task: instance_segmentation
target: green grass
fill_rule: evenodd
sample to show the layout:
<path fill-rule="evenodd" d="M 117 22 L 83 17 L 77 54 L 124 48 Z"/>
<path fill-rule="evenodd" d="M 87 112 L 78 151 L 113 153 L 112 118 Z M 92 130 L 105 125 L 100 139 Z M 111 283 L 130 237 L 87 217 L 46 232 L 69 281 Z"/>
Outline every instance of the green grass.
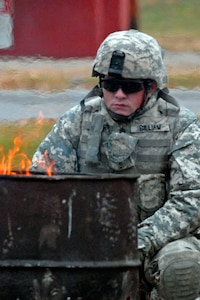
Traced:
<path fill-rule="evenodd" d="M 189 89 L 198 88 L 200 85 L 200 72 L 192 72 L 189 74 L 179 74 L 179 76 L 170 74 L 172 75 L 169 76 L 169 82 L 168 87 L 171 88 L 183 87 Z"/>
<path fill-rule="evenodd" d="M 199 0 L 162 0 L 158 1 L 154 0 L 140 0 L 140 11 L 139 22 L 140 30 L 152 35 L 158 39 L 161 44 L 165 49 L 177 50 L 183 50 L 200 51 L 200 42 L 199 38 L 200 34 L 200 17 Z"/>
<path fill-rule="evenodd" d="M 164 0 L 158 1 L 154 1 L 140 0 L 141 6 L 140 15 L 141 25 L 143 29 L 147 30 L 155 34 L 174 35 L 180 35 L 184 34 L 187 36 L 197 36 L 200 31 L 200 19 L 199 0 L 184 0 L 168 1 Z"/>
<path fill-rule="evenodd" d="M 31 119 L 29 120 L 16 122 L 14 123 L 1 123 L 0 126 L 0 172 L 2 172 L 3 165 L 7 165 L 7 169 L 10 162 L 11 161 L 12 166 L 8 169 L 16 170 L 20 170 L 19 163 L 23 158 L 26 164 L 29 164 L 36 149 L 39 144 L 50 130 L 55 122 L 55 119 Z M 14 158 L 10 159 L 11 155 Z M 14 143 L 14 141 L 17 137 L 17 139 Z M 26 165 L 24 168 L 26 169 Z"/>

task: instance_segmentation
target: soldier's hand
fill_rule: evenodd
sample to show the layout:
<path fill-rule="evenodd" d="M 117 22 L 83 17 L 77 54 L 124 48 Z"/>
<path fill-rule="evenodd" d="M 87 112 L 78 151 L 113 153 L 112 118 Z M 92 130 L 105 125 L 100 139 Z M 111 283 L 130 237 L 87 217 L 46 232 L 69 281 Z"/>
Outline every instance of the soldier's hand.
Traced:
<path fill-rule="evenodd" d="M 138 246 L 139 254 L 141 262 L 144 262 L 145 257 L 148 257 L 151 249 L 151 245 L 150 240 L 146 237 L 144 237 L 139 234 L 138 237 Z"/>
<path fill-rule="evenodd" d="M 144 239 L 138 238 L 138 244 L 139 256 L 141 263 L 143 263 L 146 255 L 145 252 L 145 244 L 143 240 Z"/>

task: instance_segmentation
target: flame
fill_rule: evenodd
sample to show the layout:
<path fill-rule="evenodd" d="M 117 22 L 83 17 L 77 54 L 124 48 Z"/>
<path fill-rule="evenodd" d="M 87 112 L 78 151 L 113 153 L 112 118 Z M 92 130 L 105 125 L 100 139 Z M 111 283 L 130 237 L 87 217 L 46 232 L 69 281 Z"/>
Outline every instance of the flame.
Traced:
<path fill-rule="evenodd" d="M 24 140 L 22 139 L 23 133 L 21 130 L 13 140 L 13 148 L 8 150 L 7 154 L 4 153 L 4 148 L 1 144 L 0 147 L 0 174 L 6 175 L 21 174 L 28 176 L 32 175 L 29 170 L 30 170 L 31 164 L 31 160 L 26 153 L 24 153 L 21 149 L 23 145 L 27 146 L 27 136 L 24 136 Z M 39 117 L 36 121 L 36 126 L 34 126 L 34 130 L 32 132 L 28 132 L 28 136 L 29 140 L 33 140 L 33 139 L 38 137 L 39 136 L 39 132 L 43 124 L 44 118 L 44 117 L 41 111 L 39 115 Z M 53 171 L 54 162 L 50 159 L 48 154 L 46 150 L 44 157 L 45 161 L 48 166 L 46 169 L 46 173 L 48 176 L 52 176 L 52 169 Z"/>
<path fill-rule="evenodd" d="M 44 158 L 46 162 L 47 166 L 48 165 L 46 169 L 46 173 L 48 176 L 52 176 L 52 172 L 54 164 L 55 164 L 54 161 L 50 160 L 49 155 L 47 151 L 47 149 L 44 153 Z"/>
<path fill-rule="evenodd" d="M 42 125 L 42 124 L 44 120 L 44 116 L 42 112 L 43 111 L 39 111 L 39 116 L 36 122 L 37 125 Z"/>
<path fill-rule="evenodd" d="M 22 139 L 18 136 L 14 138 L 13 143 L 13 149 L 10 149 L 8 152 L 7 157 L 4 153 L 3 150 L 4 150 L 2 146 L 0 148 L 0 156 L 2 157 L 0 163 L 0 174 L 12 174 L 21 173 L 25 172 L 26 175 L 30 175 L 29 168 L 30 170 L 31 161 L 27 156 L 25 153 L 20 152 L 20 150 L 22 143 Z M 18 162 L 18 169 L 17 171 L 13 171 L 13 165 L 14 165 L 17 160 Z"/>

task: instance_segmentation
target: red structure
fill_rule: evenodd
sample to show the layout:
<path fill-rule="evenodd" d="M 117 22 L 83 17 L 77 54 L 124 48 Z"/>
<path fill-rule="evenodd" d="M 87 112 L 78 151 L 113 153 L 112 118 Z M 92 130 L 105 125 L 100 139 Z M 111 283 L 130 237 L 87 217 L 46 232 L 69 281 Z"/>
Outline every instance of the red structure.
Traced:
<path fill-rule="evenodd" d="M 132 8 L 136 1 L 130 0 L 52 0 L 0 0 L 1 1 L 9 2 L 13 4 L 12 12 L 13 20 L 13 42 L 12 46 L 6 49 L 0 49 L 0 55 L 15 56 L 41 56 L 58 58 L 94 56 L 98 47 L 100 42 L 104 39 L 107 34 L 114 31 L 127 29 L 131 27 L 133 17 L 134 13 Z"/>

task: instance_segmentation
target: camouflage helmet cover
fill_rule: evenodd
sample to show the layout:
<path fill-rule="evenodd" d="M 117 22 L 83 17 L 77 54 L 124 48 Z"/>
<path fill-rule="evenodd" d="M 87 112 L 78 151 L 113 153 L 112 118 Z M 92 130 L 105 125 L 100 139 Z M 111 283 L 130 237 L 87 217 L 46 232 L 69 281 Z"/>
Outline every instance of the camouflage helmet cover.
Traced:
<path fill-rule="evenodd" d="M 108 71 L 111 59 L 114 51 L 119 50 L 125 53 L 125 59 L 122 72 L 122 78 L 141 79 L 151 79 L 156 81 L 159 89 L 165 86 L 167 82 L 167 75 L 162 56 L 162 52 L 161 48 L 157 42 L 154 38 L 144 33 L 140 32 L 136 30 L 130 29 L 131 30 L 120 31 L 109 34 L 101 44 L 97 52 L 93 67 L 93 76 L 97 76 L 101 74 L 108 75 Z"/>

